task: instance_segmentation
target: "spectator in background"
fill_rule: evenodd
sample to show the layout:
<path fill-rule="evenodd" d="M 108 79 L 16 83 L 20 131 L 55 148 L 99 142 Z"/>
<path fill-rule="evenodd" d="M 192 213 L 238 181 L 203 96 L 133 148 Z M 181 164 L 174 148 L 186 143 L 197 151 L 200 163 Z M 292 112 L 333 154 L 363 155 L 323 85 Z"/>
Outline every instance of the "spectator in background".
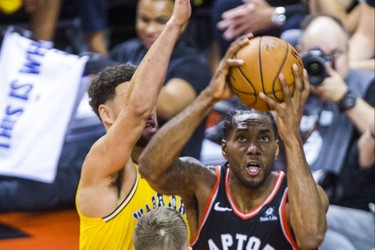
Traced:
<path fill-rule="evenodd" d="M 185 46 L 184 40 L 179 39 L 174 49 L 166 74 L 165 83 L 162 89 L 156 105 L 157 109 L 158 119 L 160 126 L 180 112 L 193 101 L 196 97 L 208 84 L 210 77 L 210 68 L 205 56 L 194 48 Z M 137 66 L 158 37 L 172 14 L 174 4 L 174 0 L 140 0 L 137 7 L 136 24 L 136 31 L 138 37 L 125 42 L 118 45 L 109 52 L 109 58 L 121 63 L 128 62 Z M 197 129 L 191 139 L 183 150 L 180 155 L 200 158 L 201 149 L 206 125 L 204 120 Z"/>
<path fill-rule="evenodd" d="M 218 42 L 220 53 L 220 57 L 223 56 L 231 41 L 241 35 L 251 32 L 256 36 L 265 35 L 271 35 L 279 37 L 283 31 L 293 28 L 300 28 L 300 22 L 307 13 L 308 15 L 308 5 L 304 1 L 296 0 L 281 1 L 279 0 L 254 0 L 250 1 L 234 0 L 218 0 L 214 2 L 212 10 L 212 18 L 214 33 L 214 39 Z"/>
<path fill-rule="evenodd" d="M 24 6 L 27 13 L 30 13 L 30 28 L 34 38 L 38 40 L 47 41 L 53 41 L 56 29 L 56 25 L 59 17 L 61 5 L 63 0 L 23 0 Z"/>
<path fill-rule="evenodd" d="M 374 154 L 375 146 L 375 141 L 374 126 L 372 126 L 362 134 L 360 138 L 353 142 L 348 152 L 345 165 L 336 180 L 332 179 L 336 186 L 334 195 L 331 199 L 329 208 L 327 213 L 328 229 L 324 242 L 319 249 L 323 250 L 342 249 L 348 250 L 371 249 L 375 246 L 374 235 L 375 192 L 375 186 L 374 182 L 375 174 Z"/>
<path fill-rule="evenodd" d="M 139 219 L 134 230 L 133 239 L 136 250 L 151 250 L 158 249 L 162 250 L 165 249 L 182 250 L 191 249 L 188 245 L 188 233 L 187 226 L 182 217 L 176 210 L 164 207 L 160 207 L 149 212 Z"/>
<path fill-rule="evenodd" d="M 356 0 L 348 1 L 334 1 L 310 0 L 309 3 L 311 13 L 321 13 L 331 15 L 339 19 L 343 24 L 343 25 L 348 32 L 350 37 L 349 48 L 350 46 L 349 55 L 350 63 L 351 67 L 361 69 L 361 68 L 375 71 L 375 62 L 374 58 L 375 54 L 375 48 L 374 44 L 375 38 L 375 8 L 374 10 L 375 1 L 373 0 L 360 1 Z"/>
<path fill-rule="evenodd" d="M 108 46 L 106 38 L 107 20 L 107 15 L 106 0 L 78 0 L 79 17 L 81 22 L 81 27 L 84 33 L 89 47 L 89 51 L 96 52 L 105 55 L 108 53 Z"/>
<path fill-rule="evenodd" d="M 367 129 L 372 128 L 375 117 L 374 107 L 375 103 L 375 88 L 374 75 L 372 71 L 351 69 L 349 65 L 349 36 L 339 21 L 331 16 L 321 15 L 313 15 L 306 20 L 302 28 L 301 47 L 303 52 L 318 48 L 325 54 L 328 61 L 321 72 L 327 72 L 327 75 L 322 75 L 322 81 L 311 88 L 311 94 L 305 105 L 305 111 L 301 124 L 301 133 L 310 135 L 304 146 L 307 159 L 311 169 L 314 173 L 316 180 L 326 191 L 330 200 L 330 206 L 327 214 L 328 230 L 321 249 L 371 249 L 374 245 L 374 218 L 370 208 L 375 204 L 375 170 L 370 161 L 365 164 L 363 144 L 358 142 L 364 136 L 369 137 Z"/>
<path fill-rule="evenodd" d="M 107 22 L 106 0 L 81 0 L 72 3 L 77 5 L 79 18 L 81 23 L 81 27 L 90 51 L 100 53 L 105 55 L 108 51 L 108 46 L 106 40 L 105 34 Z M 60 18 L 61 9 L 63 8 L 65 3 L 64 0 L 23 0 L 23 7 L 25 12 L 30 15 L 30 29 L 34 39 L 53 42 L 55 37 L 56 28 Z"/>

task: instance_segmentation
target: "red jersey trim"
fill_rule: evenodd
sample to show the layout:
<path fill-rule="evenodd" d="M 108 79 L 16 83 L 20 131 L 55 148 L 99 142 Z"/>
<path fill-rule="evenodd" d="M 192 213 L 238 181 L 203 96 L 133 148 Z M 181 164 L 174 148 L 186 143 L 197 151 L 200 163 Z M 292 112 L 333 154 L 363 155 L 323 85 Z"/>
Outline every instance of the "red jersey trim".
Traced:
<path fill-rule="evenodd" d="M 218 189 L 220 182 L 220 176 L 221 178 L 220 171 L 220 166 L 216 166 L 214 169 L 217 177 L 216 181 L 209 197 L 207 201 L 205 209 L 203 215 L 202 220 L 197 230 L 195 237 L 191 237 L 190 241 L 191 245 L 194 245 L 198 239 L 201 231 L 207 219 L 208 215 L 211 210 L 213 203 L 217 195 Z"/>
<path fill-rule="evenodd" d="M 291 232 L 287 222 L 287 219 L 285 207 L 287 198 L 288 190 L 288 188 L 286 188 L 282 198 L 280 207 L 279 208 L 279 213 L 281 216 L 281 221 L 280 219 L 281 227 L 282 229 L 285 237 L 289 242 L 293 248 L 293 249 L 298 250 L 300 250 Z"/>
<path fill-rule="evenodd" d="M 270 203 L 274 198 L 278 191 L 280 187 L 285 174 L 283 171 L 279 171 L 279 173 L 276 180 L 275 185 L 272 191 L 265 201 L 263 202 L 255 208 L 247 212 L 244 212 L 239 209 L 235 203 L 233 198 L 231 192 L 229 185 L 229 167 L 227 170 L 225 179 L 226 193 L 228 200 L 235 214 L 241 218 L 242 219 L 248 219 L 253 217 L 256 216 L 264 205 Z"/>

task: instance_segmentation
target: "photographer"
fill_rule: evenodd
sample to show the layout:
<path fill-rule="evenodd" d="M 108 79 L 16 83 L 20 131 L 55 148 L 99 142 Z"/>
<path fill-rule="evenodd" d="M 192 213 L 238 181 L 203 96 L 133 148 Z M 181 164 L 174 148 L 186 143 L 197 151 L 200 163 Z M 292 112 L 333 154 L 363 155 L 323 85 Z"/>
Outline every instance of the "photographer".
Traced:
<path fill-rule="evenodd" d="M 374 216 L 371 208 L 375 202 L 375 184 L 373 180 L 375 176 L 375 169 L 373 161 L 368 167 L 358 160 L 363 147 L 358 147 L 359 137 L 366 135 L 374 122 L 374 74 L 370 71 L 350 69 L 348 53 L 349 36 L 339 21 L 332 17 L 324 15 L 316 15 L 307 17 L 302 26 L 302 34 L 300 42 L 301 55 L 312 85 L 311 94 L 305 106 L 304 116 L 301 123 L 301 129 L 306 143 L 304 147 L 307 160 L 318 182 L 326 191 L 330 199 L 330 207 L 327 214 L 328 230 L 323 244 L 320 249 L 372 249 L 374 245 Z"/>

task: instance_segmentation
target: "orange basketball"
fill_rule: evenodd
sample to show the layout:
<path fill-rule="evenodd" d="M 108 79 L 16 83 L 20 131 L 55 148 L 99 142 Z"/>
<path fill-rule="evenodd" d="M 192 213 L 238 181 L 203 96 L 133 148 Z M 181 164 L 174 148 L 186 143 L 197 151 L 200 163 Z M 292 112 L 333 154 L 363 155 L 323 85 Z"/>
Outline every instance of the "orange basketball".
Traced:
<path fill-rule="evenodd" d="M 293 94 L 295 85 L 292 66 L 295 62 L 300 70 L 300 74 L 302 74 L 303 66 L 302 60 L 295 48 L 283 40 L 272 36 L 259 36 L 251 39 L 249 44 L 244 46 L 236 53 L 235 57 L 243 60 L 244 64 L 240 66 L 231 68 L 229 76 L 229 81 L 233 90 L 242 103 L 257 110 L 265 111 L 273 109 L 259 97 L 259 92 L 263 92 L 268 96 L 276 101 L 281 102 L 284 100 L 283 93 L 279 77 L 280 73 L 284 74 L 285 79 L 289 87 L 289 91 Z"/>

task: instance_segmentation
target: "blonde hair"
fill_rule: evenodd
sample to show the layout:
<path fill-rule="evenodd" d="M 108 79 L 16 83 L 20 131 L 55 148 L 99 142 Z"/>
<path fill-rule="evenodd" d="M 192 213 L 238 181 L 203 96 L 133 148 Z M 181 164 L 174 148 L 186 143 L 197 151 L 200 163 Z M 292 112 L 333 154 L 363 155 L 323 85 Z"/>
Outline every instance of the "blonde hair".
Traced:
<path fill-rule="evenodd" d="M 187 248 L 188 244 L 188 234 L 187 227 L 180 214 L 175 209 L 164 207 L 159 207 L 149 212 L 139 219 L 135 228 L 133 236 L 134 245 L 136 250 L 152 250 L 173 249 L 178 250 Z"/>

